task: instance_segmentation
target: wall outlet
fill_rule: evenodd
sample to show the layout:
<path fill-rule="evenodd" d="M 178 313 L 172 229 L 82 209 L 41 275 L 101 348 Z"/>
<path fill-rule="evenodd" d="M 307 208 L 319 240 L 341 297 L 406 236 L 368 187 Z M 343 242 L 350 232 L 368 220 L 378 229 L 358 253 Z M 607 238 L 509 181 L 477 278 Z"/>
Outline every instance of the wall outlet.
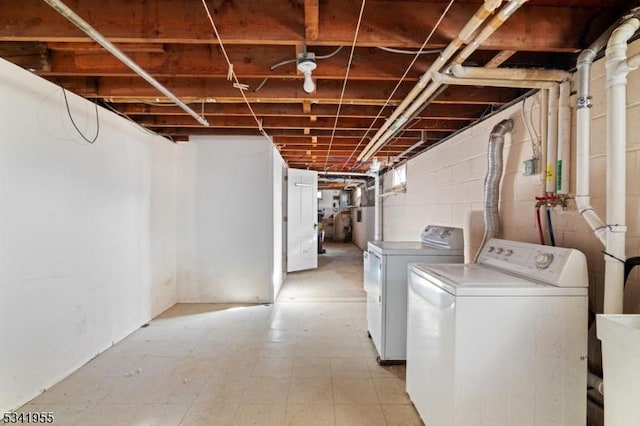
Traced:
<path fill-rule="evenodd" d="M 523 175 L 526 176 L 530 176 L 536 174 L 537 166 L 537 160 L 536 158 L 532 158 L 523 162 L 524 166 Z"/>

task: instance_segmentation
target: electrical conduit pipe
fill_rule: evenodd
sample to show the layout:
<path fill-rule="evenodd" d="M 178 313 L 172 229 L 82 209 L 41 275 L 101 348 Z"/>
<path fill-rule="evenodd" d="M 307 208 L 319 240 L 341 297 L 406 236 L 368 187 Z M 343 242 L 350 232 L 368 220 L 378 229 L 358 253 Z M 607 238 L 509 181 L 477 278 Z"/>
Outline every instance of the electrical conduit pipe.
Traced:
<path fill-rule="evenodd" d="M 640 20 L 634 17 L 626 20 L 614 30 L 609 40 L 606 51 L 606 85 L 607 99 L 606 132 L 607 149 L 606 196 L 607 201 L 606 212 L 606 241 L 604 303 L 603 310 L 605 314 L 621 314 L 623 309 L 624 272 L 626 223 L 626 104 L 626 75 L 634 69 L 629 66 L 627 59 L 627 42 L 640 27 Z"/>
<path fill-rule="evenodd" d="M 487 18 L 493 13 L 495 9 L 501 5 L 502 0 L 485 0 L 484 4 L 479 8 L 455 38 L 444 50 L 425 73 L 421 77 L 419 81 L 412 89 L 372 138 L 356 160 L 361 161 L 366 161 L 376 152 L 375 144 L 391 125 L 397 126 L 394 131 L 407 121 L 398 118 L 411 103 L 427 86 L 430 81 L 432 72 L 436 72 L 440 70 L 452 56 L 456 53 L 463 43 L 468 43 L 468 41 Z"/>

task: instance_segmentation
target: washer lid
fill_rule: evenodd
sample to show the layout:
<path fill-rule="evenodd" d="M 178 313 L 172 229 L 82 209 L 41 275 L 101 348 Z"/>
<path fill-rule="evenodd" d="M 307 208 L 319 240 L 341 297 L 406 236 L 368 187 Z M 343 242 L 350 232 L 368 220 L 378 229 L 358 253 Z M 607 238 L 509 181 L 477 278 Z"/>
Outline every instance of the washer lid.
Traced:
<path fill-rule="evenodd" d="M 439 287 L 454 296 L 581 296 L 587 296 L 587 287 L 559 287 L 542 282 L 521 277 L 504 272 L 486 265 L 478 264 L 410 264 L 409 271 L 421 277 L 428 282 Z"/>
<path fill-rule="evenodd" d="M 425 245 L 418 241 L 368 241 L 368 250 L 379 255 L 428 255 L 443 256 L 464 255 L 463 249 L 459 248 L 454 249 L 445 247 L 437 247 Z"/>

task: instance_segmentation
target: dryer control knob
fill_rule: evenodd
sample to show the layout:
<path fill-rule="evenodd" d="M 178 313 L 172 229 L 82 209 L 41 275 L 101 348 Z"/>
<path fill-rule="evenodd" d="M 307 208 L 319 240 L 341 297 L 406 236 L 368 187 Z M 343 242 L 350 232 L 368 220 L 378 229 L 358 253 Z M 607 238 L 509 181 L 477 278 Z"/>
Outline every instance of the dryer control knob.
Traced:
<path fill-rule="evenodd" d="M 504 255 L 508 257 L 511 256 L 513 254 L 513 250 L 509 249 L 507 249 L 504 254 L 506 254 Z"/>
<path fill-rule="evenodd" d="M 489 253 L 493 252 L 495 248 L 493 246 L 489 246 L 487 250 Z"/>
<path fill-rule="evenodd" d="M 498 248 L 496 251 L 496 255 L 497 253 L 498 255 L 503 253 L 503 249 L 502 248 Z"/>
<path fill-rule="evenodd" d="M 540 269 L 546 269 L 550 266 L 553 261 L 554 257 L 552 253 L 542 253 L 537 255 L 535 259 L 535 263 L 537 268 Z"/>

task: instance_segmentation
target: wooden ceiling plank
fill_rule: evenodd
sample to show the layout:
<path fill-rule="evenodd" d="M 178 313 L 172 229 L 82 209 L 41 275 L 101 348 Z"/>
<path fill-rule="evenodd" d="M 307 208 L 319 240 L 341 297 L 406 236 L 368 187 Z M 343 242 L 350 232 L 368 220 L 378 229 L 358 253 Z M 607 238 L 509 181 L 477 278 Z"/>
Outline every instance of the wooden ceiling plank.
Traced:
<path fill-rule="evenodd" d="M 48 48 L 53 51 L 58 51 L 78 53 L 92 53 L 110 55 L 101 45 L 91 41 L 85 42 L 77 42 L 73 43 L 57 42 L 46 43 Z M 128 53 L 132 52 L 139 53 L 166 53 L 165 45 L 160 43 L 115 43 L 120 50 Z"/>
<path fill-rule="evenodd" d="M 319 33 L 319 0 L 304 0 L 305 20 L 305 36 L 307 41 L 313 41 L 318 39 Z"/>
<path fill-rule="evenodd" d="M 303 117 L 263 117 L 262 122 L 263 129 L 303 129 L 305 135 L 311 135 L 312 130 L 323 129 L 331 130 L 334 126 L 340 130 L 351 130 L 366 129 L 372 125 L 374 130 L 380 127 L 385 120 L 381 118 L 374 122 L 367 118 L 340 118 L 337 122 L 332 118 L 321 118 L 314 122 L 310 122 Z M 201 125 L 193 120 L 190 116 L 129 116 L 140 123 L 154 127 L 200 127 Z M 209 120 L 211 128 L 252 128 L 257 126 L 254 118 L 247 116 L 220 116 L 215 118 L 204 116 Z M 460 127 L 460 123 L 447 120 L 432 120 L 424 119 L 416 123 L 410 130 L 427 129 L 441 131 L 454 131 Z"/>
<path fill-rule="evenodd" d="M 486 107 L 480 105 L 440 104 L 433 103 L 419 113 L 418 118 L 444 119 L 458 121 L 466 121 L 480 116 Z M 168 104 L 163 106 L 140 103 L 113 103 L 112 107 L 126 114 L 137 115 L 189 115 L 179 107 Z M 303 112 L 297 104 L 253 103 L 252 108 L 255 114 L 261 117 L 272 116 L 308 117 L 308 113 Z M 393 112 L 393 107 L 385 107 L 381 113 L 381 107 L 372 105 L 342 105 L 340 113 L 341 117 L 350 118 L 364 118 L 387 117 Z M 209 116 L 252 116 L 251 112 L 245 104 L 236 103 L 232 104 L 214 103 L 204 103 L 204 110 L 200 105 L 198 110 Z M 313 112 L 316 117 L 335 117 L 336 109 L 335 105 L 313 104 Z M 312 103 L 307 101 L 310 109 Z"/>
<path fill-rule="evenodd" d="M 502 50 L 497 54 L 488 62 L 485 65 L 486 68 L 497 68 L 515 54 L 517 52 L 514 50 Z"/>
<path fill-rule="evenodd" d="M 216 43 L 211 34 L 211 27 L 202 9 L 194 6 L 191 0 L 161 0 L 138 2 L 127 0 L 106 0 L 99 3 L 99 7 L 93 2 L 74 2 L 74 11 L 86 20 L 112 42 L 154 43 Z M 594 39 L 612 22 L 617 18 L 626 5 L 622 0 L 610 0 L 595 7 L 562 6 L 560 1 L 553 6 L 526 4 L 483 44 L 482 48 L 498 50 L 520 50 L 525 45 L 532 51 L 574 51 L 593 41 L 583 39 L 583 34 L 574 28 L 588 28 Z M 303 41 L 305 22 L 297 2 L 270 1 L 248 2 L 239 7 L 233 2 L 222 2 L 216 9 L 214 19 L 226 45 L 237 44 L 273 44 L 288 45 Z M 430 29 L 425 23 L 437 22 L 447 3 L 439 1 L 385 1 L 369 2 L 357 42 L 361 46 L 419 47 Z M 87 37 L 50 7 L 37 0 L 21 0 L 18 7 L 15 0 L 0 0 L 0 40 L 35 40 L 51 42 L 71 42 L 86 41 Z M 350 45 L 353 39 L 353 21 L 358 15 L 359 1 L 324 0 L 323 9 L 331 12 L 318 15 L 318 26 L 324 30 L 313 43 L 317 45 Z M 443 20 L 427 48 L 444 47 L 453 39 L 478 7 L 475 3 L 456 2 Z"/>
<path fill-rule="evenodd" d="M 208 45 L 159 45 L 160 51 L 146 49 L 127 51 L 129 57 L 147 72 L 157 77 L 183 77 L 226 78 L 228 69 L 226 60 L 219 50 Z M 270 78 L 264 85 L 269 86 L 272 79 L 302 78 L 293 63 L 284 65 L 271 70 L 272 65 L 287 59 L 293 59 L 295 55 L 288 46 L 228 46 L 226 50 L 239 78 Z M 52 67 L 48 75 L 110 76 L 135 76 L 134 72 L 111 54 L 101 49 L 76 49 L 72 46 L 93 46 L 89 43 L 72 43 L 69 49 L 52 49 Z M 361 48 L 356 50 L 353 69 L 350 75 L 350 80 L 386 80 L 395 81 L 404 73 L 412 58 L 407 55 L 395 54 L 372 48 Z M 337 55 L 330 58 L 318 61 L 318 67 L 314 72 L 314 79 L 331 79 L 342 80 L 348 57 L 344 55 Z M 428 56 L 417 61 L 405 78 L 406 81 L 417 81 L 435 57 Z M 319 54 L 329 53 L 333 48 L 315 48 L 310 49 Z M 61 46 L 65 43 L 54 43 Z"/>
<path fill-rule="evenodd" d="M 155 89 L 139 78 L 115 77 L 106 77 L 95 79 L 62 77 L 53 81 L 61 81 L 68 86 L 77 86 L 79 95 L 92 98 L 97 97 L 117 100 L 121 99 L 166 101 Z M 184 101 L 199 101 L 203 99 L 219 102 L 244 102 L 237 89 L 233 88 L 227 80 L 215 79 L 178 78 L 180 79 L 157 79 L 163 84 L 171 89 L 174 94 Z M 250 103 L 281 103 L 295 103 L 307 97 L 313 102 L 335 104 L 340 98 L 342 82 L 336 81 L 326 81 L 312 96 L 304 94 L 301 85 L 290 82 L 278 82 L 266 90 L 257 93 L 250 91 L 243 92 Z M 486 88 L 451 86 L 438 97 L 435 102 L 440 103 L 483 104 L 501 105 L 508 102 L 523 92 L 521 89 L 484 87 Z M 348 85 L 343 98 L 343 104 L 384 104 L 395 86 L 394 82 L 379 82 L 373 92 L 368 82 L 354 81 Z M 412 83 L 402 83 L 391 100 L 399 102 L 412 87 Z M 98 90 L 86 91 L 86 80 L 97 82 Z"/>

